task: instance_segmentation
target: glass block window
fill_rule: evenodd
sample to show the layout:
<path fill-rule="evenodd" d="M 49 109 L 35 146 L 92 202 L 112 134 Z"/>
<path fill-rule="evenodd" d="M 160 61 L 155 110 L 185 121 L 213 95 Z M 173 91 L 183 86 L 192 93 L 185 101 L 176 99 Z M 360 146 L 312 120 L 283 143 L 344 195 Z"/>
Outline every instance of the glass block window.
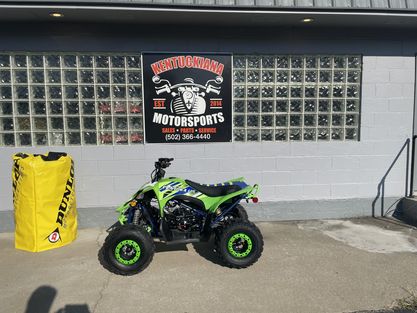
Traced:
<path fill-rule="evenodd" d="M 41 53 L 0 53 L 0 146 L 87 145 L 135 144 L 143 142 L 141 62 L 140 54 L 114 54 L 92 53 L 88 54 L 68 53 L 55 53 L 51 54 Z"/>
<path fill-rule="evenodd" d="M 235 141 L 330 141 L 359 140 L 360 95 L 362 58 L 357 55 L 280 55 L 244 56 L 234 55 L 233 60 L 233 132 Z"/>

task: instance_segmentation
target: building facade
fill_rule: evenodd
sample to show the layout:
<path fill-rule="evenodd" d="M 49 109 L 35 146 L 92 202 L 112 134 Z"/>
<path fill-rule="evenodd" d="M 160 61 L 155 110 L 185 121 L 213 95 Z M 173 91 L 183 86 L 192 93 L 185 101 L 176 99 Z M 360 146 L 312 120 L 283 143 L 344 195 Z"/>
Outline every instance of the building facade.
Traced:
<path fill-rule="evenodd" d="M 148 179 L 155 160 L 160 157 L 172 157 L 176 159 L 168 170 L 169 176 L 179 176 L 203 183 L 216 183 L 240 176 L 260 185 L 260 205 L 249 207 L 249 214 L 258 219 L 296 219 L 350 217 L 386 214 L 394 208 L 396 201 L 408 193 L 410 139 L 414 134 L 416 26 L 417 16 L 411 1 L 282 1 L 268 2 L 183 2 L 157 3 L 92 1 L 74 5 L 69 1 L 52 6 L 38 1 L 27 7 L 12 6 L 0 8 L 0 14 L 5 18 L 0 34 L 0 211 L 12 211 L 11 157 L 16 152 L 41 153 L 49 151 L 67 151 L 75 161 L 77 203 L 79 208 L 109 208 L 120 204 Z M 143 55 L 149 53 L 224 54 L 230 56 L 231 129 L 232 140 L 224 142 L 146 143 L 144 115 Z M 58 18 L 50 14 L 61 13 Z"/>

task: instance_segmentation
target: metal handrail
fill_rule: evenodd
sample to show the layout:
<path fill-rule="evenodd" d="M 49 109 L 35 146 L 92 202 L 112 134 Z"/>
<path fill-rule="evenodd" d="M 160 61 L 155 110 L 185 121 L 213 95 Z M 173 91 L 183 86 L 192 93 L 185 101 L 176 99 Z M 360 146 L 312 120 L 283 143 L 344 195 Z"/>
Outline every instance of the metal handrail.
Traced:
<path fill-rule="evenodd" d="M 415 158 L 415 150 L 417 135 L 414 135 L 412 138 L 412 148 L 411 159 L 410 184 L 409 197 L 411 197 L 413 196 L 414 180 L 414 176 Z"/>
<path fill-rule="evenodd" d="M 407 138 L 400 150 L 395 157 L 393 161 L 381 179 L 378 185 L 377 190 L 377 194 L 375 198 L 372 202 L 372 216 L 375 217 L 375 206 L 378 199 L 381 198 L 381 216 L 384 216 L 384 209 L 385 187 L 385 181 L 388 176 L 400 157 L 406 148 L 406 167 L 405 174 L 406 172 L 405 183 L 405 190 L 404 195 L 406 198 L 409 193 L 408 189 L 409 185 L 409 167 L 410 159 L 409 161 L 410 153 L 410 142 L 411 142 L 410 138 Z"/>

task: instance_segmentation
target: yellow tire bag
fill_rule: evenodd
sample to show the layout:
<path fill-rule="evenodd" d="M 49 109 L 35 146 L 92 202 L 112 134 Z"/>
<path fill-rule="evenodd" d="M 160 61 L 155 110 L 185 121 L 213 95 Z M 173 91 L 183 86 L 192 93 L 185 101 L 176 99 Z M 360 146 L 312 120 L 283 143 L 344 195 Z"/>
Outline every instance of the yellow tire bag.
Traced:
<path fill-rule="evenodd" d="M 47 250 L 63 246 L 70 243 L 76 238 L 77 230 L 77 218 L 73 160 L 65 153 L 50 152 L 46 155 L 15 154 L 13 158 L 12 178 L 13 182 L 13 197 L 15 220 L 15 248 L 35 252 Z"/>

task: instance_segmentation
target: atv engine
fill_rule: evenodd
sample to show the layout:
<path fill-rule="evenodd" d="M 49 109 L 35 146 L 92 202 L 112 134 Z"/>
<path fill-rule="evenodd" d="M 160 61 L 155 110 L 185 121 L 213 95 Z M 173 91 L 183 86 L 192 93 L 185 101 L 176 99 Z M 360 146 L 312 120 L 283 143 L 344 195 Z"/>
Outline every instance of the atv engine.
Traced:
<path fill-rule="evenodd" d="M 202 229 L 203 219 L 203 215 L 198 210 L 187 204 L 181 201 L 175 200 L 170 200 L 167 204 L 164 210 L 166 219 L 170 229 L 179 230 L 183 232 L 195 231 L 199 231 Z"/>

